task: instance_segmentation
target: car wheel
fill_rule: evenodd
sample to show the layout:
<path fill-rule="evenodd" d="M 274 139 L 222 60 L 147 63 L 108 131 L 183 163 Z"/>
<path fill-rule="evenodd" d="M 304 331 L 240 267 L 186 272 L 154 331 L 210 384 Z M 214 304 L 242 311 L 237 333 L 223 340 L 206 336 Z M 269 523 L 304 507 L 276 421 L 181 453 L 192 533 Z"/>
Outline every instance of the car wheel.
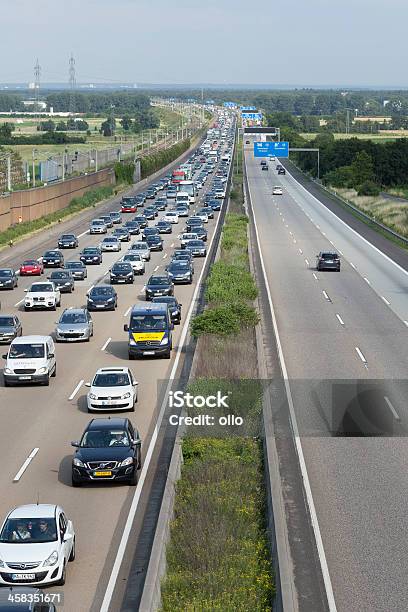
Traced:
<path fill-rule="evenodd" d="M 136 486 L 138 481 L 138 478 L 137 469 L 135 468 L 133 473 L 130 479 L 129 480 L 129 485 L 132 486 Z"/>
<path fill-rule="evenodd" d="M 50 376 L 48 375 L 47 379 L 43 382 L 44 386 L 49 386 L 50 384 Z"/>
<path fill-rule="evenodd" d="M 4 380 L 4 387 L 9 387 L 10 385 L 9 381 Z"/>
<path fill-rule="evenodd" d="M 76 554 L 75 545 L 75 536 L 73 539 L 73 544 L 70 555 L 68 560 L 69 562 L 73 562 L 75 559 Z"/>
<path fill-rule="evenodd" d="M 58 586 L 63 586 L 65 585 L 66 577 L 66 570 L 65 561 L 64 564 L 61 578 L 60 579 L 60 580 L 55 583 Z"/>
<path fill-rule="evenodd" d="M 165 354 L 165 359 L 170 359 L 171 357 L 171 349 L 169 349 Z"/>
<path fill-rule="evenodd" d="M 55 311 L 57 306 L 56 307 L 56 303 L 54 303 L 54 304 L 51 308 L 52 311 Z"/>

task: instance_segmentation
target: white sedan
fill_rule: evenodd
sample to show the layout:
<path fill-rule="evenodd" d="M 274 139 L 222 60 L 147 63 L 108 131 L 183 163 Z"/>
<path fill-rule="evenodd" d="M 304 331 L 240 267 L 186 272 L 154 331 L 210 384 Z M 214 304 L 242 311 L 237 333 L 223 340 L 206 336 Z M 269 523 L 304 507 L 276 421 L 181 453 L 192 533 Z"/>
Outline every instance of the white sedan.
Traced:
<path fill-rule="evenodd" d="M 130 252 L 123 256 L 120 261 L 126 262 L 130 263 L 135 274 L 144 274 L 145 270 L 145 262 L 141 254 L 132 252 Z"/>
<path fill-rule="evenodd" d="M 67 562 L 75 560 L 75 534 L 72 522 L 67 517 L 63 509 L 59 506 L 51 504 L 28 504 L 16 508 L 9 513 L 3 523 L 0 534 L 0 585 L 35 585 L 52 584 L 61 585 L 65 583 Z"/>
<path fill-rule="evenodd" d="M 134 411 L 135 405 L 137 401 L 137 387 L 138 383 L 135 379 L 131 371 L 128 367 L 108 367 L 97 370 L 92 383 L 86 383 L 90 390 L 87 396 L 88 413 L 98 410 L 106 411 L 119 410 L 129 410 Z"/>
<path fill-rule="evenodd" d="M 177 212 L 175 211 L 168 211 L 164 216 L 162 220 L 173 224 L 177 224 L 179 220 L 179 216 Z"/>
<path fill-rule="evenodd" d="M 283 195 L 283 191 L 282 187 L 278 186 L 274 186 L 276 187 L 273 187 L 272 195 Z"/>

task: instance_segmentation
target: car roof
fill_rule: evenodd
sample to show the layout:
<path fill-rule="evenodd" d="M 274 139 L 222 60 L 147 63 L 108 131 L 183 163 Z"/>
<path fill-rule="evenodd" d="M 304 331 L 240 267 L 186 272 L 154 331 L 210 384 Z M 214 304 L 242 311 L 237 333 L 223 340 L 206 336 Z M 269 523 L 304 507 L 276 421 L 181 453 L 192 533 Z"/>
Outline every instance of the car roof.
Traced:
<path fill-rule="evenodd" d="M 91 430 L 100 429 L 123 428 L 127 425 L 128 419 L 124 417 L 114 417 L 112 418 L 96 418 L 91 420 L 87 426 L 86 431 Z"/>
<path fill-rule="evenodd" d="M 134 314 L 138 312 L 141 312 L 149 314 L 152 313 L 161 313 L 165 311 L 167 311 L 167 306 L 166 306 L 162 304 L 151 304 L 144 306 L 146 305 L 140 304 L 142 305 L 134 305 L 132 309 L 131 314 Z"/>
<path fill-rule="evenodd" d="M 72 307 L 68 307 L 63 310 L 62 315 L 66 312 L 69 312 L 75 314 L 82 314 L 85 312 L 87 312 L 87 308 L 83 307 L 75 307 L 77 308 Z"/>
<path fill-rule="evenodd" d="M 12 344 L 18 344 L 37 343 L 41 343 L 47 341 L 48 339 L 52 339 L 51 336 L 47 335 L 29 335 L 25 336 L 20 336 L 13 339 Z"/>
<path fill-rule="evenodd" d="M 59 507 L 54 504 L 26 504 L 15 508 L 9 513 L 8 517 L 11 518 L 54 518 L 56 513 L 57 507 Z"/>
<path fill-rule="evenodd" d="M 119 367 L 114 366 L 112 367 L 103 367 L 98 369 L 96 373 L 96 374 L 107 373 L 116 372 L 123 373 L 127 373 L 129 372 L 129 368 L 125 366 Z"/>

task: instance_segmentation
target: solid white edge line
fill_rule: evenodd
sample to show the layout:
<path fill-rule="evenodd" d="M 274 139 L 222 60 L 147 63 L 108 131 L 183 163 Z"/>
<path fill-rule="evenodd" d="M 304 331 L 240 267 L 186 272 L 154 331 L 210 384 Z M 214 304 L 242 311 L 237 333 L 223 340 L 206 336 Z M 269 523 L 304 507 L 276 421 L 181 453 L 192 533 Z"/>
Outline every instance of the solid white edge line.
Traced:
<path fill-rule="evenodd" d="M 408 321 L 405 320 L 403 321 L 406 326 L 408 327 Z"/>
<path fill-rule="evenodd" d="M 13 480 L 13 482 L 18 482 L 25 471 L 31 462 L 34 457 L 35 457 L 39 450 L 39 448 L 34 448 L 24 462 L 20 469 L 17 473 Z"/>
<path fill-rule="evenodd" d="M 107 347 L 111 340 L 111 337 L 109 337 L 101 349 L 101 351 L 104 351 Z"/>
<path fill-rule="evenodd" d="M 330 301 L 330 299 L 326 291 L 324 289 L 322 292 L 326 300 Z"/>
<path fill-rule="evenodd" d="M 254 227 L 257 240 L 262 270 L 266 287 L 272 319 L 277 347 L 288 400 L 289 410 L 293 431 L 295 445 L 299 461 L 308 506 L 317 548 L 327 598 L 330 612 L 336 612 L 336 606 L 325 552 L 319 526 L 308 474 L 297 423 L 287 370 L 285 362 L 273 303 L 266 272 L 259 236 L 254 207 L 252 209 L 254 223 Z M 248 185 L 251 201 L 252 201 L 250 186 L 248 179 Z M 246 166 L 246 159 L 244 155 L 245 164 Z"/>
<path fill-rule="evenodd" d="M 368 363 L 364 355 L 360 349 L 358 348 L 360 347 L 355 347 L 355 349 L 359 357 L 364 364 Z"/>
<path fill-rule="evenodd" d="M 371 284 L 368 278 L 367 277 L 363 277 L 366 283 L 370 285 Z"/>
<path fill-rule="evenodd" d="M 156 272 L 159 268 L 159 266 L 157 266 L 154 268 L 154 272 Z"/>
<path fill-rule="evenodd" d="M 167 253 L 165 253 L 162 258 L 163 259 L 167 258 L 168 254 L 167 256 Z"/>
<path fill-rule="evenodd" d="M 400 416 L 399 416 L 391 402 L 387 396 L 384 396 L 384 399 L 389 408 L 393 415 L 395 419 L 395 420 L 400 421 Z"/>
<path fill-rule="evenodd" d="M 338 221 L 343 225 L 350 231 L 356 235 L 357 237 L 368 245 L 402 272 L 408 276 L 408 271 L 403 268 L 387 255 L 351 227 L 347 223 L 341 219 L 321 202 L 318 198 L 311 193 L 298 181 L 294 177 L 287 169 L 287 173 L 295 183 L 321 206 Z"/>
<path fill-rule="evenodd" d="M 336 315 L 336 316 L 338 320 L 341 325 L 345 325 L 344 322 L 341 317 L 337 312 Z"/>
<path fill-rule="evenodd" d="M 161 408 L 152 434 L 138 482 L 128 514 L 120 543 L 117 552 L 100 610 L 99 612 L 109 612 L 109 608 L 121 566 L 124 557 L 129 536 L 141 495 L 142 488 L 145 481 L 156 443 L 159 431 L 165 411 L 167 398 L 173 382 L 188 331 L 190 321 L 201 283 L 205 267 L 205 262 L 211 249 L 219 225 L 220 215 L 218 215 L 217 220 L 204 263 L 193 294 L 189 310 L 182 331 L 174 363 L 169 378 Z"/>
<path fill-rule="evenodd" d="M 356 267 L 354 263 L 350 261 L 351 262 L 349 262 L 351 267 L 354 269 L 356 269 Z"/>
<path fill-rule="evenodd" d="M 71 401 L 75 396 L 81 387 L 85 380 L 81 379 L 70 396 L 69 396 L 68 400 Z"/>
<path fill-rule="evenodd" d="M 390 306 L 390 303 L 384 296 L 380 296 L 382 300 L 383 300 L 386 305 Z"/>

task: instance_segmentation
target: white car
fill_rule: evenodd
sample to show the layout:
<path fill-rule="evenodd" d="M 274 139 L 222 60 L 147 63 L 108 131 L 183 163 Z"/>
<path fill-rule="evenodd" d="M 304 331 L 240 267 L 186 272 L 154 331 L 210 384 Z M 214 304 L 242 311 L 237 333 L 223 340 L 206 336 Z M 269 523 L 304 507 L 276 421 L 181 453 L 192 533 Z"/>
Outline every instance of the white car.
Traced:
<path fill-rule="evenodd" d="M 203 223 L 208 223 L 208 216 L 205 212 L 199 211 L 195 215 L 201 219 Z"/>
<path fill-rule="evenodd" d="M 220 199 L 226 198 L 225 197 L 226 193 L 225 192 L 225 188 L 217 188 L 215 192 L 215 198 Z"/>
<path fill-rule="evenodd" d="M 26 294 L 24 300 L 24 307 L 26 311 L 36 308 L 42 308 L 54 310 L 61 304 L 61 296 L 59 288 L 55 286 L 53 282 L 47 281 L 45 282 L 40 282 L 32 283 L 29 289 L 25 289 Z"/>
<path fill-rule="evenodd" d="M 175 211 L 169 211 L 164 215 L 163 220 L 165 221 L 173 224 L 177 224 L 179 220 L 179 217 L 177 212 Z"/>
<path fill-rule="evenodd" d="M 60 506 L 49 504 L 28 504 L 16 508 L 9 513 L 3 523 L 0 533 L 0 585 L 9 587 L 13 584 L 26 585 L 43 585 L 52 583 L 61 586 L 65 583 L 67 562 L 75 560 L 75 534 L 72 522 L 67 517 L 64 511 Z"/>
<path fill-rule="evenodd" d="M 112 251 L 117 252 L 121 250 L 121 242 L 117 237 L 113 236 L 109 236 L 105 238 L 104 238 L 100 244 L 101 251 Z"/>
<path fill-rule="evenodd" d="M 123 256 L 120 261 L 126 262 L 130 263 L 135 274 L 144 274 L 145 270 L 145 262 L 141 254 L 133 252 L 130 252 Z"/>
<path fill-rule="evenodd" d="M 139 254 L 145 262 L 146 261 L 150 261 L 151 256 L 150 251 L 150 249 L 147 243 L 142 241 L 137 241 L 132 244 L 132 245 L 128 251 L 128 254 Z"/>
<path fill-rule="evenodd" d="M 137 401 L 137 388 L 138 382 L 135 380 L 131 371 L 128 367 L 108 367 L 98 369 L 93 379 L 92 383 L 86 383 L 90 390 L 87 396 L 87 400 L 88 412 L 98 411 L 127 410 L 134 411 L 135 405 Z"/>
<path fill-rule="evenodd" d="M 281 195 L 283 194 L 283 190 L 280 186 L 276 186 L 274 187 L 273 188 L 272 195 Z"/>
<path fill-rule="evenodd" d="M 181 234 L 178 237 L 180 241 L 181 248 L 185 248 L 186 244 L 191 240 L 197 240 L 199 236 L 195 233 L 190 232 L 186 232 Z"/>

